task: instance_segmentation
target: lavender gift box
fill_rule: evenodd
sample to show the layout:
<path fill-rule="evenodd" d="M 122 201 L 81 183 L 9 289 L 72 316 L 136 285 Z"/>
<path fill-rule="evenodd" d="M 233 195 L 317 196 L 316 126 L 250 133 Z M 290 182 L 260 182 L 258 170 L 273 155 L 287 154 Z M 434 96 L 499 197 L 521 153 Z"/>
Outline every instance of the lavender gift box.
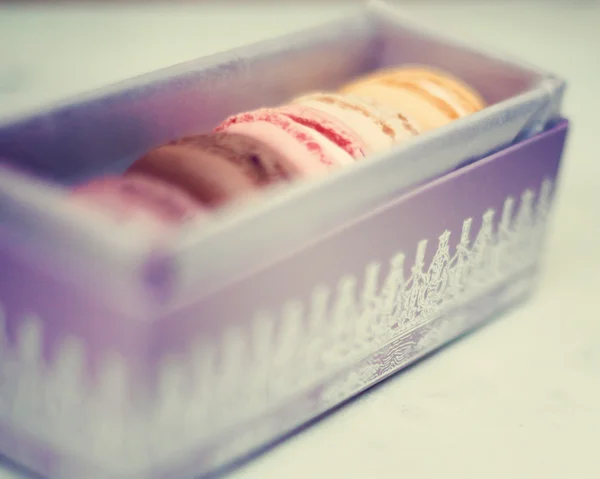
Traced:
<path fill-rule="evenodd" d="M 392 6 L 373 1 L 354 16 L 307 31 L 172 67 L 0 124 L 0 155 L 15 167 L 0 171 L 0 451 L 27 468 L 55 479 L 151 479 L 195 477 L 210 473 L 273 441 L 526 298 L 533 289 L 568 126 L 560 113 L 564 82 L 545 72 L 436 36 L 406 22 Z M 275 192 L 246 207 L 226 209 L 209 221 L 190 225 L 168 244 L 156 244 L 141 230 L 120 231 L 65 202 L 63 188 L 108 172 L 122 171 L 147 148 L 193 131 L 210 129 L 230 113 L 282 102 L 299 92 L 333 87 L 372 68 L 409 62 L 427 63 L 450 70 L 476 87 L 491 104 L 488 108 L 324 179 Z"/>

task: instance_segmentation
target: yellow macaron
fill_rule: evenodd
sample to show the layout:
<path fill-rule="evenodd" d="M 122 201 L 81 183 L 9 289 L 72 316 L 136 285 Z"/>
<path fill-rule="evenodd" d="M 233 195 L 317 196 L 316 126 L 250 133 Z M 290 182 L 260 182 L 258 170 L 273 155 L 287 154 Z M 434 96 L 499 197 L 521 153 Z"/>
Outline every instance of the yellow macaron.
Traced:
<path fill-rule="evenodd" d="M 454 120 L 480 110 L 486 106 L 484 99 L 476 90 L 455 76 L 447 72 L 429 67 L 417 65 L 380 70 L 345 85 L 341 88 L 340 92 L 367 98 L 387 106 L 409 114 L 418 121 L 424 130 L 430 130 L 444 125 Z"/>

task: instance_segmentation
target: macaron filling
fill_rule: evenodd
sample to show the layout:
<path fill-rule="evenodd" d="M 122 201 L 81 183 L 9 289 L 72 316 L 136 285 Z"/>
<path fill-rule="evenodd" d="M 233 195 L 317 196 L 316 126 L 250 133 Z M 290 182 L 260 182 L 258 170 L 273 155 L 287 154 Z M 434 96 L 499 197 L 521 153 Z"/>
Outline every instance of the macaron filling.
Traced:
<path fill-rule="evenodd" d="M 387 78 L 382 80 L 382 83 L 392 87 L 406 90 L 420 97 L 431 104 L 451 120 L 458 119 L 460 116 L 453 105 L 449 103 L 443 98 L 441 98 L 435 94 L 429 89 L 416 81 L 409 81 L 393 78 Z"/>
<path fill-rule="evenodd" d="M 367 145 L 358 134 L 345 124 L 332 115 L 307 106 L 294 104 L 277 109 L 282 113 L 301 125 L 308 127 L 316 131 L 348 153 L 352 158 L 356 159 L 363 158 L 367 153 L 369 149 Z"/>
<path fill-rule="evenodd" d="M 286 161 L 286 171 L 297 174 L 314 174 L 338 166 L 337 155 L 331 155 L 331 149 L 328 140 L 317 132 L 296 122 L 289 117 L 273 109 L 263 109 L 236 115 L 229 118 L 216 128 L 215 132 L 229 131 L 252 136 L 264 142 L 271 148 L 279 153 Z"/>
<path fill-rule="evenodd" d="M 321 110 L 351 125 L 353 129 L 362 133 L 363 139 L 373 151 L 379 151 L 417 134 L 417 128 L 404 116 L 369 103 L 351 95 L 339 95 L 327 93 L 316 93 L 295 99 L 297 103 L 304 104 L 313 108 Z"/>
<path fill-rule="evenodd" d="M 156 177 L 180 188 L 204 204 L 214 206 L 219 205 L 236 197 L 246 195 L 259 188 L 254 181 L 239 166 L 227 160 L 221 152 L 213 147 L 202 147 L 196 144 L 187 143 L 164 146 L 151 151 L 132 165 L 125 174 L 143 173 Z"/>

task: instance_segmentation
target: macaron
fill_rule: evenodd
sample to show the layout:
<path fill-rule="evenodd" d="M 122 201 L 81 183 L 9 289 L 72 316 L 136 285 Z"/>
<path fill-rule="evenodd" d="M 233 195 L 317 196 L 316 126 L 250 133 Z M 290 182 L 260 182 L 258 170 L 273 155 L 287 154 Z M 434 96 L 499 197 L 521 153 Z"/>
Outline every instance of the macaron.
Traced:
<path fill-rule="evenodd" d="M 216 128 L 214 132 L 234 133 L 257 140 L 276 153 L 278 161 L 277 168 L 288 178 L 296 178 L 317 176 L 326 174 L 334 168 L 355 162 L 351 155 L 312 125 L 308 127 L 308 116 L 300 110 L 283 107 L 279 109 L 275 108 L 261 109 L 234 115 L 228 118 Z M 269 164 L 262 164 L 264 168 L 268 169 L 274 166 Z"/>
<path fill-rule="evenodd" d="M 409 114 L 416 119 L 425 131 L 445 125 L 456 119 L 460 118 L 480 110 L 485 107 L 485 101 L 477 91 L 461 80 L 447 72 L 424 66 L 407 66 L 379 71 L 343 86 L 340 91 L 346 93 L 373 100 L 386 105 L 398 111 Z"/>
<path fill-rule="evenodd" d="M 365 157 L 370 151 L 368 144 L 362 139 L 361 135 L 340 119 L 324 111 L 299 104 L 290 104 L 278 108 L 279 112 L 287 116 L 296 122 L 318 132 L 329 140 L 335 145 L 347 153 L 352 159 L 357 160 Z M 346 155 L 340 154 L 340 163 L 348 163 Z"/>
<path fill-rule="evenodd" d="M 254 184 L 259 187 L 265 187 L 272 184 L 290 181 L 294 175 L 289 168 L 289 153 L 272 147 L 268 143 L 257 137 L 235 132 L 236 128 L 225 128 L 224 130 L 205 135 L 200 135 L 185 137 L 174 142 L 174 144 L 197 148 L 219 155 L 234 165 Z"/>
<path fill-rule="evenodd" d="M 174 226 L 182 224 L 192 219 L 205 214 L 205 209 L 191 197 L 179 189 L 158 179 L 142 175 L 127 175 L 129 176 L 105 177 L 92 180 L 75 188 L 70 192 L 71 200 L 101 213 L 122 224 L 144 224 L 158 226 Z"/>
<path fill-rule="evenodd" d="M 216 207 L 235 199 L 239 199 L 252 194 L 260 188 L 260 181 L 243 167 L 236 159 L 232 152 L 220 147 L 214 135 L 199 135 L 195 137 L 185 138 L 176 142 L 159 147 L 152 150 L 132 164 L 124 175 L 143 174 L 158 178 L 181 189 L 197 201 L 209 207 Z"/>
<path fill-rule="evenodd" d="M 323 92 L 316 92 L 293 99 L 292 103 L 312 108 L 338 120 L 359 134 L 369 153 L 381 151 L 411 138 L 419 134 L 421 129 L 417 122 L 403 114 L 368 100 L 364 100 L 352 95 Z"/>

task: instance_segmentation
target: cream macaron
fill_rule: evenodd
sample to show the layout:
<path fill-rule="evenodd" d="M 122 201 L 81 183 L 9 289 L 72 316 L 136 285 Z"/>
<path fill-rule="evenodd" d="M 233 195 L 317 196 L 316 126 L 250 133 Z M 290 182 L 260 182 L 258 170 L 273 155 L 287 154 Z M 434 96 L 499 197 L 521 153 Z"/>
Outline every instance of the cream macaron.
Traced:
<path fill-rule="evenodd" d="M 375 102 L 359 98 L 353 95 L 322 92 L 315 92 L 293 99 L 291 103 L 304 105 L 327 114 L 346 124 L 349 128 L 358 133 L 370 152 L 378 152 L 409 139 L 419 134 L 421 130 L 420 125 L 413 119 L 399 111 L 395 111 Z"/>
<path fill-rule="evenodd" d="M 473 88 L 452 74 L 434 68 L 421 66 L 406 66 L 379 71 L 343 86 L 340 91 L 373 100 L 386 105 L 396 110 L 408 113 L 417 120 L 424 130 L 430 130 L 447 124 L 454 120 L 483 109 L 486 105 L 482 96 Z"/>

